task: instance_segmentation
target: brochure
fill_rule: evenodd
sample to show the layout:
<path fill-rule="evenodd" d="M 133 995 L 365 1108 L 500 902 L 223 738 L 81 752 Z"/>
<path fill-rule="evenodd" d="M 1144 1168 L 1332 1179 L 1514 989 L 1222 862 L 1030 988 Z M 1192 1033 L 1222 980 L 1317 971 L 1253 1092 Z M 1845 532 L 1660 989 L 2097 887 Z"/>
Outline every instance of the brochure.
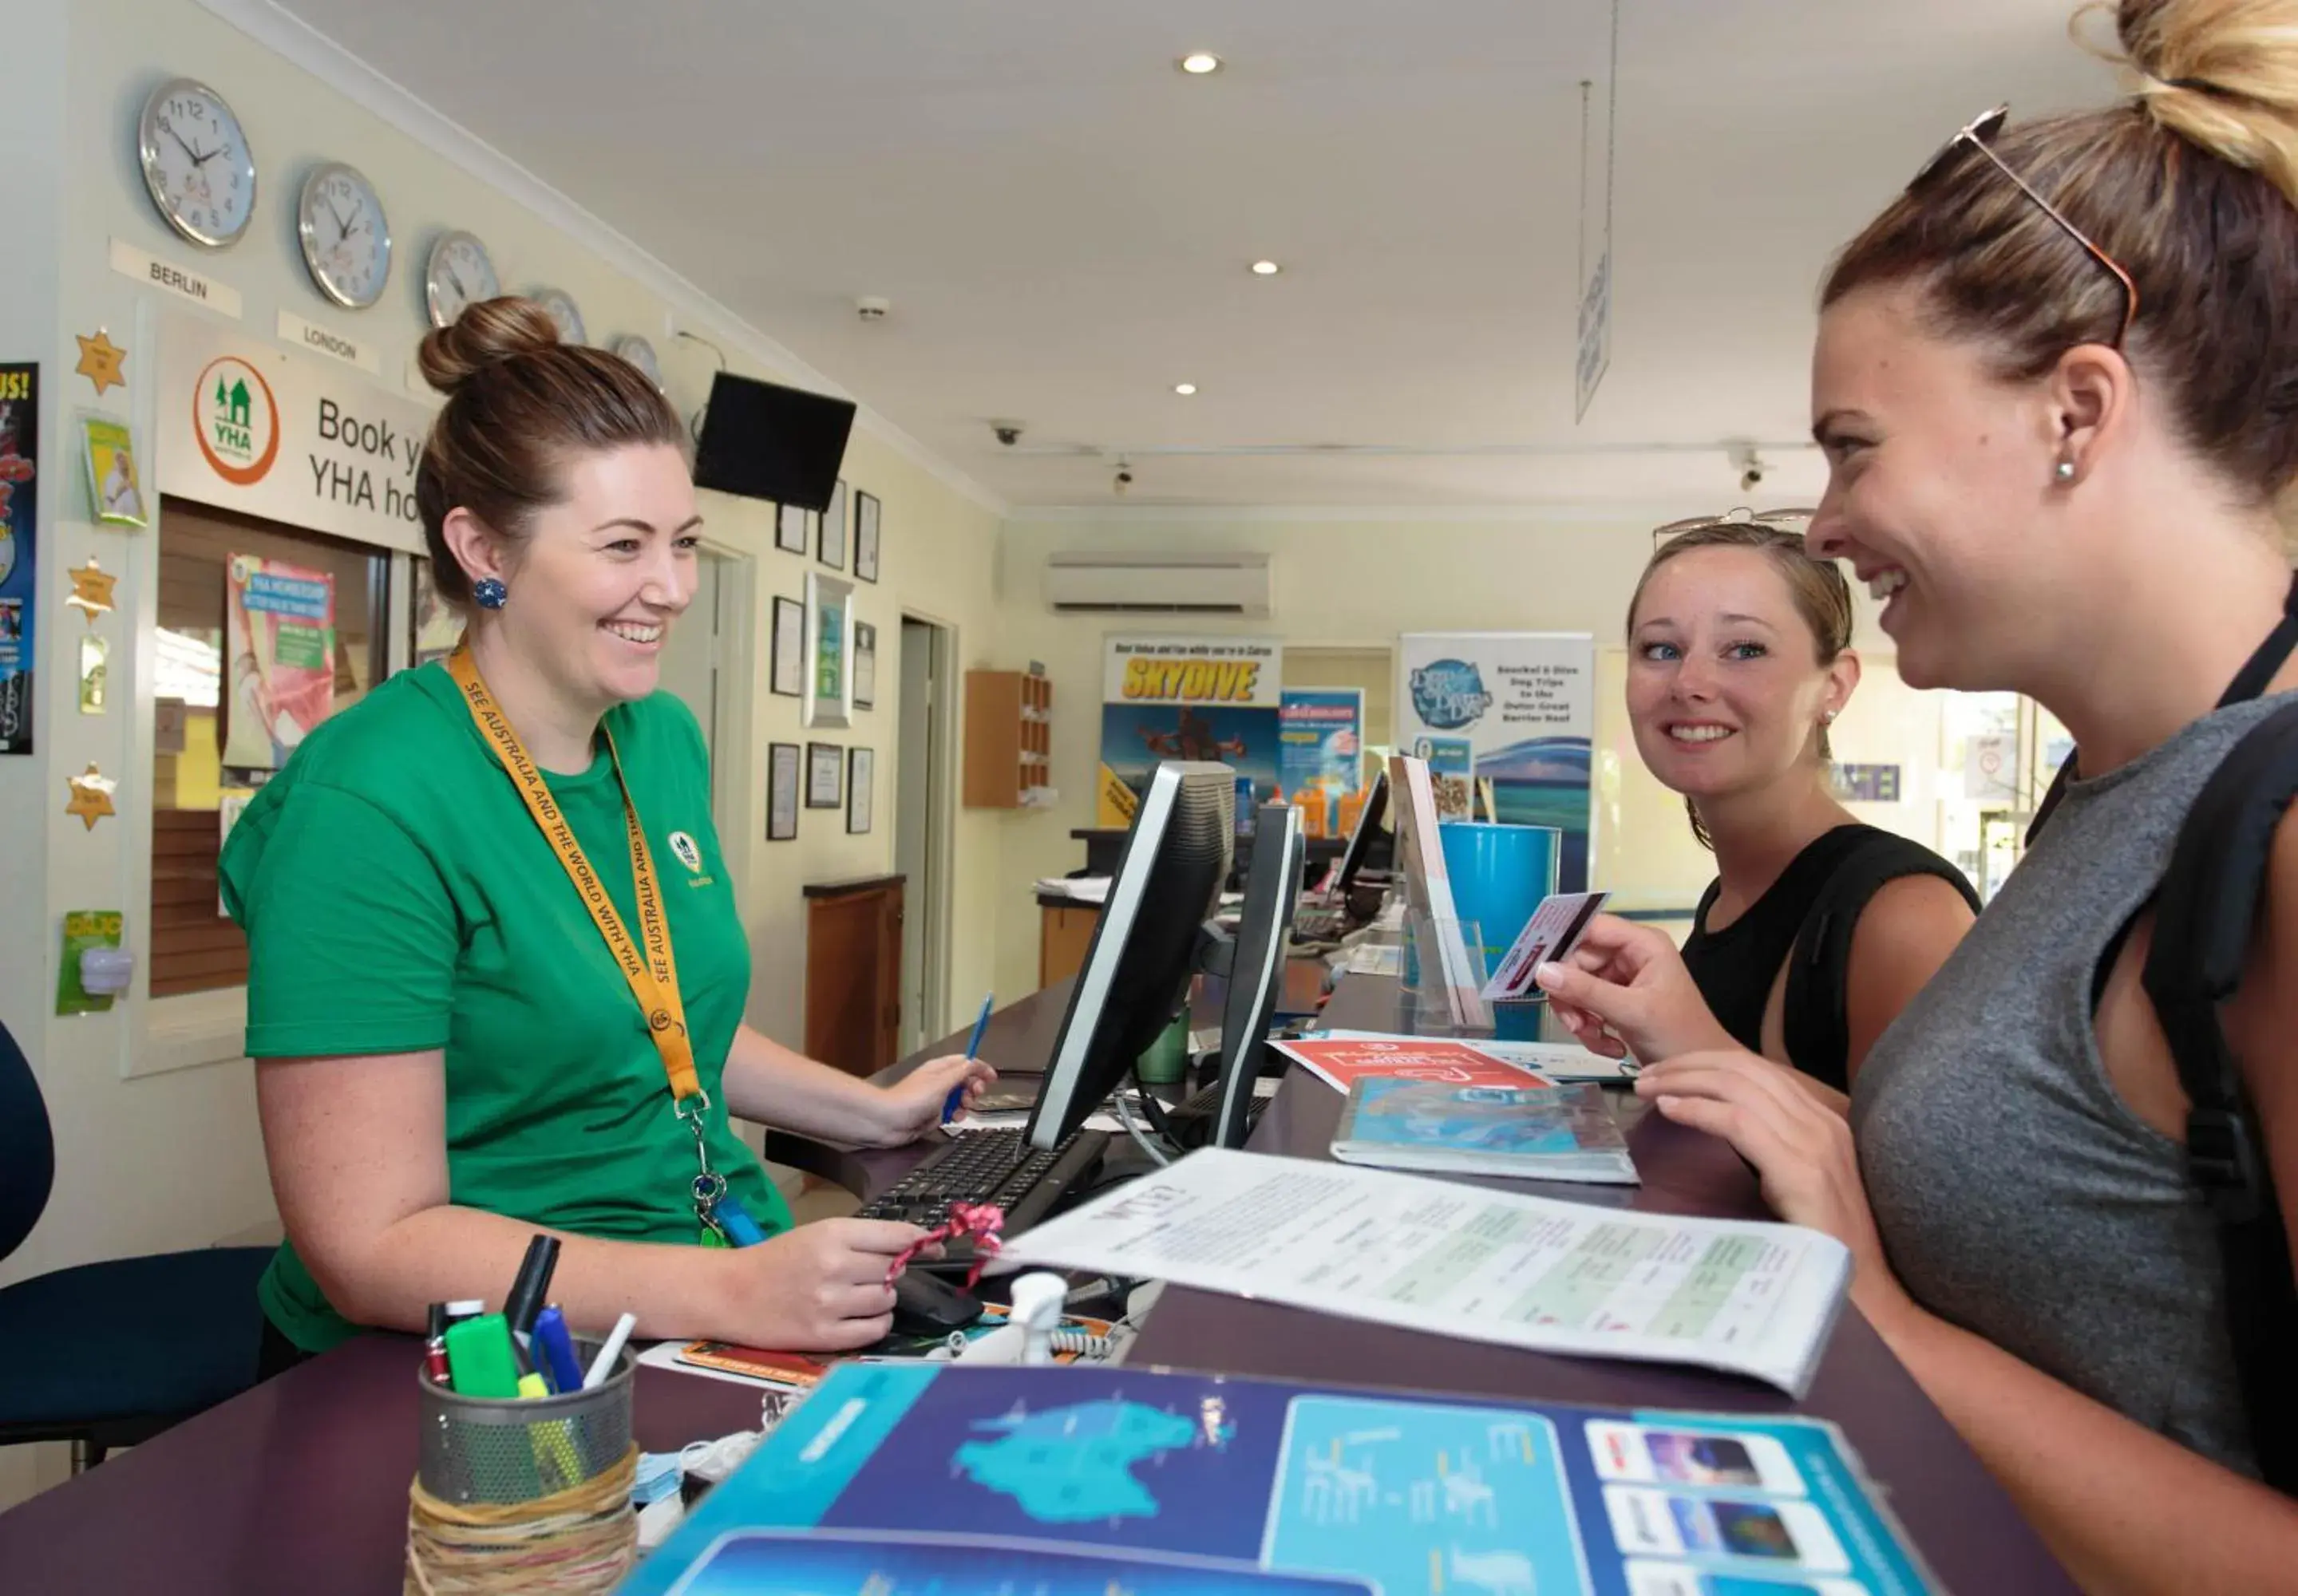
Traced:
<path fill-rule="evenodd" d="M 1203 1148 L 1008 1239 L 994 1270 L 1061 1267 L 1178 1284 L 1445 1336 L 1549 1352 L 1688 1363 L 1752 1376 L 1799 1396 L 1808 1383 L 1843 1304 L 1851 1263 L 1842 1243 L 1818 1231 L 1786 1224 L 1685 1217 L 1602 1207 L 1416 1175 L 1220 1148 Z"/>
<path fill-rule="evenodd" d="M 1426 761 L 1396 754 L 1390 761 L 1392 801 L 1399 854 L 1412 912 L 1426 923 L 1439 968 L 1423 972 L 1423 979 L 1442 990 L 1452 1024 L 1463 1029 L 1490 1029 L 1492 1016 L 1484 996 L 1480 965 L 1469 953 L 1453 896 L 1441 839 L 1439 815 Z"/>
<path fill-rule="evenodd" d="M 1477 1054 L 1560 1082 L 1585 1081 L 1622 1082 L 1632 1081 L 1638 1068 L 1633 1062 L 1608 1057 L 1571 1042 L 1532 1042 L 1478 1037 L 1470 1045 Z M 1310 1042 L 1392 1042 L 1417 1046 L 1429 1045 L 1422 1039 L 1392 1033 L 1329 1029 L 1311 1035 Z"/>
<path fill-rule="evenodd" d="M 1439 1039 L 1335 1032 L 1323 1037 L 1294 1041 L 1272 1040 L 1267 1044 L 1337 1090 L 1349 1092 L 1357 1082 L 1367 1077 L 1401 1078 L 1464 1085 L 1509 1086 L 1552 1084 L 1536 1072 L 1492 1055 L 1481 1042 L 1475 1045 Z"/>
<path fill-rule="evenodd" d="M 1932 1587 L 1839 1431 L 1819 1420 L 1495 1403 L 1121 1368 L 1035 1369 L 881 1364 L 839 1368 L 624 1584 L 624 1596 L 1101 1596 L 1116 1590 L 1136 1596 L 1520 1596 L 1917 1595 Z"/>
<path fill-rule="evenodd" d="M 1356 1080 L 1330 1151 L 1337 1161 L 1384 1168 L 1583 1182 L 1633 1184 L 1640 1178 L 1601 1089 L 1592 1085 L 1461 1085 L 1404 1079 L 1369 1077 Z"/>

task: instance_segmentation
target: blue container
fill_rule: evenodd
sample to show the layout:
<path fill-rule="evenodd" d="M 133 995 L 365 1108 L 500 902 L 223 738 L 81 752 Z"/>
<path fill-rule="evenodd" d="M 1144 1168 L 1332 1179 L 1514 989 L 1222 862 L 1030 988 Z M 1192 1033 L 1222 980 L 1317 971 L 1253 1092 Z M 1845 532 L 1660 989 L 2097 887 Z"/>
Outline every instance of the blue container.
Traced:
<path fill-rule="evenodd" d="M 1496 968 L 1543 899 L 1556 891 L 1562 833 L 1556 827 L 1453 821 L 1438 827 L 1458 918 L 1479 926 L 1487 973 Z"/>

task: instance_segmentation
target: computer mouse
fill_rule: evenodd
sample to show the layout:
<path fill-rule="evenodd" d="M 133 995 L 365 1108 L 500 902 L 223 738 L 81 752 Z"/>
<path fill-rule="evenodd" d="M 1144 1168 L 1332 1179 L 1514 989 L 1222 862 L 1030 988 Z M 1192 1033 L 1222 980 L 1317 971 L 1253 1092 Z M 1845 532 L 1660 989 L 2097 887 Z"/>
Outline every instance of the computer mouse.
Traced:
<path fill-rule="evenodd" d="M 980 1300 L 962 1287 L 915 1269 L 908 1269 L 896 1279 L 891 1331 L 897 1336 L 937 1337 L 964 1329 L 980 1318 L 984 1310 Z"/>

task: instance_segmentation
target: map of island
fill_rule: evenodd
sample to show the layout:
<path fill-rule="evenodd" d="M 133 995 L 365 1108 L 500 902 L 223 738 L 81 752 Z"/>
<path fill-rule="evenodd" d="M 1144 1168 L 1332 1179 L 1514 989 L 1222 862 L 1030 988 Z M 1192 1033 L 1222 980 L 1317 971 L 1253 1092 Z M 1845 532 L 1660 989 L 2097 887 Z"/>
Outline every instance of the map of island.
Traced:
<path fill-rule="evenodd" d="M 1189 1446 L 1203 1433 L 1195 1421 L 1143 1404 L 1113 1397 L 1031 1412 L 1019 1407 L 1000 1418 L 975 1421 L 974 1430 L 995 1433 L 995 1439 L 968 1441 L 958 1447 L 952 1462 L 979 1485 L 1013 1498 L 1029 1518 L 1046 1524 L 1069 1524 L 1102 1519 L 1156 1518 L 1160 1501 L 1133 1472 L 1135 1465 Z"/>

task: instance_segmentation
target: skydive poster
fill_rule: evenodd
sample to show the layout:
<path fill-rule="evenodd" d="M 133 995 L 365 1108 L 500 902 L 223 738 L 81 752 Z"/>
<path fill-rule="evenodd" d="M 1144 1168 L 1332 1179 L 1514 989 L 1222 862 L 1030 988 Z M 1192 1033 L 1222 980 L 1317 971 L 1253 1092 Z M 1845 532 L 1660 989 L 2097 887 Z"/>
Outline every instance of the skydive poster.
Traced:
<path fill-rule="evenodd" d="M 35 526 L 37 447 L 37 366 L 34 363 L 0 364 L 0 754 L 29 754 L 33 752 L 37 579 Z"/>
<path fill-rule="evenodd" d="M 1501 823 L 1554 827 L 1563 835 L 1556 891 L 1578 892 L 1588 889 L 1594 646 L 1588 634 L 1509 633 L 1426 633 L 1401 637 L 1396 745 L 1431 761 L 1432 777 L 1491 784 Z M 1446 819 L 1468 819 L 1467 813 L 1447 813 Z"/>
<path fill-rule="evenodd" d="M 1155 767 L 1166 759 L 1227 763 L 1252 786 L 1255 802 L 1270 800 L 1278 785 L 1282 645 L 1278 639 L 1246 637 L 1109 638 L 1104 642 L 1104 703 L 1096 796 L 1096 826 L 1128 827 Z"/>

